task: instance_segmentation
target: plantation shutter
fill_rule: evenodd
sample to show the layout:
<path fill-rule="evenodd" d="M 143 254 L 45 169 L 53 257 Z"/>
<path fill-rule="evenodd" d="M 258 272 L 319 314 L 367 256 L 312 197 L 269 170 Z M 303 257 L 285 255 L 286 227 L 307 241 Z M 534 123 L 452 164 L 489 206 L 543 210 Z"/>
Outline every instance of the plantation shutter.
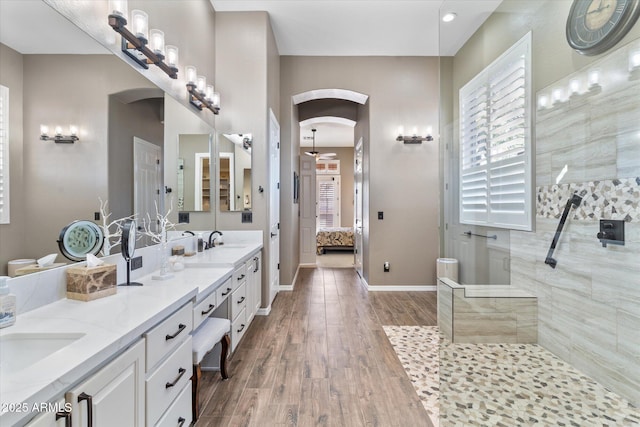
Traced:
<path fill-rule="evenodd" d="M 339 177 L 317 177 L 318 184 L 317 191 L 317 227 L 339 227 Z"/>
<path fill-rule="evenodd" d="M 9 121 L 8 113 L 9 105 L 9 89 L 4 86 L 0 86 L 0 224 L 7 224 L 10 222 L 9 199 L 9 129 L 8 131 Z"/>
<path fill-rule="evenodd" d="M 531 173 L 531 99 L 530 56 L 531 34 L 529 33 L 479 74 L 460 90 L 460 222 L 464 224 L 474 224 L 522 230 L 532 230 Z"/>

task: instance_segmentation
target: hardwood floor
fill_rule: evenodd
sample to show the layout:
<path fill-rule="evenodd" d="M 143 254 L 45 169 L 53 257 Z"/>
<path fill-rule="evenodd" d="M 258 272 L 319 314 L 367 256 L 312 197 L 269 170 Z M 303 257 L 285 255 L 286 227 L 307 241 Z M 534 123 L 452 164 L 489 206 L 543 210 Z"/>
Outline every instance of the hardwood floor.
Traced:
<path fill-rule="evenodd" d="M 385 335 L 382 325 L 436 325 L 436 292 L 367 292 L 353 269 L 300 269 L 298 282 L 293 292 L 280 292 L 274 302 L 270 316 L 257 316 L 228 364 L 230 380 L 222 382 L 218 372 L 203 372 L 201 395 L 203 410 L 196 426 L 305 426 L 310 425 L 333 426 L 431 426 L 427 414 Z"/>

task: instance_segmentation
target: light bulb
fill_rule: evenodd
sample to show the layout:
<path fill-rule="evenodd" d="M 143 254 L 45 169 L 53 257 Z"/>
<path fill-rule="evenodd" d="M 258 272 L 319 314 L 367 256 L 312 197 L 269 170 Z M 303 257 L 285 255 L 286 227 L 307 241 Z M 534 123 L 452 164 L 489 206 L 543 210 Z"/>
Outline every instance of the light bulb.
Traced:
<path fill-rule="evenodd" d="M 213 107 L 216 108 L 220 108 L 220 95 L 218 92 L 214 92 L 212 102 Z"/>
<path fill-rule="evenodd" d="M 156 55 L 160 55 L 164 57 L 165 53 L 165 41 L 164 32 L 160 30 L 156 29 L 151 29 L 149 33 L 150 35 L 150 48 Z"/>
<path fill-rule="evenodd" d="M 127 0 L 110 0 L 109 3 L 109 9 L 111 14 L 119 16 L 125 18 L 129 15 L 128 14 Z"/>
<path fill-rule="evenodd" d="M 206 90 L 206 77 L 204 76 L 197 76 L 197 89 L 200 93 L 204 94 Z"/>
<path fill-rule="evenodd" d="M 580 92 L 580 82 L 578 78 L 570 80 L 570 86 L 569 84 L 571 94 L 579 94 Z"/>
<path fill-rule="evenodd" d="M 178 49 L 176 46 L 171 45 L 167 45 L 165 46 L 166 56 L 166 61 L 167 65 L 174 68 L 178 68 L 178 57 L 179 59 L 178 52 L 179 54 Z"/>
<path fill-rule="evenodd" d="M 640 49 L 637 50 L 633 52 L 631 52 L 629 62 L 631 72 L 632 71 L 640 68 Z"/>
<path fill-rule="evenodd" d="M 538 104 L 539 108 L 543 109 L 548 107 L 549 105 L 549 99 L 547 95 L 540 95 L 538 99 Z"/>
<path fill-rule="evenodd" d="M 214 94 L 214 86 L 212 85 L 207 85 L 206 88 L 206 92 L 205 99 L 210 102 L 212 102 Z"/>
<path fill-rule="evenodd" d="M 597 70 L 591 70 L 588 75 L 589 87 L 594 87 L 599 85 L 599 70 L 595 69 Z"/>
<path fill-rule="evenodd" d="M 447 12 L 449 13 L 445 13 L 442 17 L 442 21 L 445 22 L 450 22 L 454 20 L 457 16 L 457 14 L 452 12 Z"/>
<path fill-rule="evenodd" d="M 77 127 L 73 125 L 70 125 L 70 133 L 72 136 L 76 136 L 78 131 Z"/>
<path fill-rule="evenodd" d="M 135 36 L 139 39 L 144 40 L 148 40 L 148 15 L 144 11 L 135 9 L 131 11 L 131 19 L 132 31 Z"/>
<path fill-rule="evenodd" d="M 41 135 L 45 136 L 48 135 L 49 130 L 47 125 L 41 125 L 40 128 Z"/>
<path fill-rule="evenodd" d="M 185 72 L 187 81 L 189 84 L 194 84 L 195 86 L 197 79 L 197 70 L 195 66 L 186 66 L 185 68 Z"/>
<path fill-rule="evenodd" d="M 552 98 L 554 103 L 562 102 L 563 94 L 563 90 L 560 88 L 556 88 L 558 89 L 554 89 L 552 93 Z"/>
<path fill-rule="evenodd" d="M 62 135 L 62 128 L 60 126 L 56 126 L 55 129 L 55 135 L 58 136 Z"/>
<path fill-rule="evenodd" d="M 432 126 L 428 126 L 426 130 L 426 136 L 431 136 L 432 134 L 433 129 Z"/>

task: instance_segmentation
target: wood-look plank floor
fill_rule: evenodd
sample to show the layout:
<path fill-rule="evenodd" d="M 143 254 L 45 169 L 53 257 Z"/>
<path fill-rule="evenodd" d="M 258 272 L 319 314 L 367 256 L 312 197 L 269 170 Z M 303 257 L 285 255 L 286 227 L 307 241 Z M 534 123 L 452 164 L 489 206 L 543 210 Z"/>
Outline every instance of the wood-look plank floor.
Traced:
<path fill-rule="evenodd" d="M 300 269 L 298 282 L 293 292 L 280 292 L 274 302 L 270 315 L 256 317 L 230 360 L 228 381 L 222 381 L 218 372 L 204 372 L 200 397 L 203 408 L 197 426 L 396 426 L 432 426 L 425 410 L 385 334 L 382 325 L 436 325 L 436 296 L 434 292 L 367 292 L 353 269 Z"/>

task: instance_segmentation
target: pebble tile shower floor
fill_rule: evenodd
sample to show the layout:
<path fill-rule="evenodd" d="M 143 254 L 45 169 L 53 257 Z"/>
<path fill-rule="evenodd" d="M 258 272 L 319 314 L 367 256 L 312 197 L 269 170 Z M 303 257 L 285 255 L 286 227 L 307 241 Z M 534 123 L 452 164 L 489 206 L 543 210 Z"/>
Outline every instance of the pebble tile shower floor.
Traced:
<path fill-rule="evenodd" d="M 384 326 L 384 330 L 434 424 L 442 427 L 453 426 L 573 426 L 577 427 L 596 426 L 640 426 L 640 410 L 634 407 L 627 401 L 581 373 L 540 346 L 528 344 L 455 344 L 445 340 L 434 326 Z"/>

